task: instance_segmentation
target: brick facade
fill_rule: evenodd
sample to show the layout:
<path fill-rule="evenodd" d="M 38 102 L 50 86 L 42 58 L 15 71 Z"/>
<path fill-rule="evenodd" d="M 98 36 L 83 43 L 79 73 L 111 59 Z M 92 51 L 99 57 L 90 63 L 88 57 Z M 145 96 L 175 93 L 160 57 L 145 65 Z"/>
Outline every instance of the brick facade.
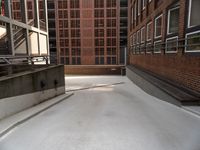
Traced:
<path fill-rule="evenodd" d="M 67 65 L 116 65 L 120 64 L 120 0 L 64 0 L 56 0 L 55 2 L 56 38 L 56 42 L 58 62 L 59 63 Z"/>
<path fill-rule="evenodd" d="M 193 26 L 188 25 L 188 22 L 192 24 L 193 22 L 188 19 L 193 17 L 189 15 L 190 7 L 193 7 L 194 4 L 199 4 L 199 1 L 193 0 L 151 0 L 149 3 L 149 0 L 145 1 L 145 7 L 143 10 L 143 0 L 129 0 L 129 25 L 128 30 L 129 60 L 129 64 L 139 66 L 156 74 L 171 80 L 177 83 L 197 91 L 200 92 L 200 38 L 199 34 L 200 30 L 200 25 L 197 17 L 195 21 L 195 25 Z M 172 29 L 177 29 L 177 32 L 170 32 L 171 26 L 170 14 L 174 12 L 172 11 L 177 9 L 178 19 L 173 21 L 178 23 L 174 25 L 172 21 L 172 26 L 178 26 Z M 161 15 L 162 16 L 161 23 L 161 36 L 157 37 L 156 36 L 157 29 L 156 18 Z M 141 34 L 142 34 L 141 30 L 144 26 L 145 32 L 145 40 L 142 44 Z M 151 30 L 152 32 L 147 32 L 147 23 L 152 22 Z M 140 11 L 138 11 L 138 2 L 141 2 L 141 6 Z M 150 40 L 147 40 L 147 34 L 149 33 L 151 36 Z M 157 40 L 160 44 L 156 45 Z M 136 35 L 140 35 L 138 43 L 138 36 Z M 169 45 L 173 43 L 173 47 Z M 190 36 L 190 34 L 194 35 L 196 36 Z M 137 8 L 136 12 L 134 8 Z M 138 30 L 140 34 L 137 34 Z M 170 39 L 173 41 L 170 43 Z M 140 15 L 137 14 L 140 12 Z M 133 13 L 137 13 L 136 15 Z"/>

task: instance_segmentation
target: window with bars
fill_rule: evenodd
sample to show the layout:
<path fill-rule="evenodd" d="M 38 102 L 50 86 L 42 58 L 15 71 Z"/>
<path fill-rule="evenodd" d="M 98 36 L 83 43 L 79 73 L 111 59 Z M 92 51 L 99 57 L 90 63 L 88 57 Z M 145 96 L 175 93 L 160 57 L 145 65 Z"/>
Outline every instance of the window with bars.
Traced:
<path fill-rule="evenodd" d="M 108 38 L 107 41 L 107 46 L 116 46 L 116 38 Z"/>
<path fill-rule="evenodd" d="M 70 8 L 79 8 L 80 6 L 79 7 L 80 3 L 79 5 L 80 1 L 78 0 L 70 0 Z"/>
<path fill-rule="evenodd" d="M 104 29 L 95 29 L 95 37 L 104 37 Z"/>
<path fill-rule="evenodd" d="M 99 20 L 95 20 L 95 27 L 104 27 L 104 19 L 97 19 Z"/>
<path fill-rule="evenodd" d="M 80 29 L 71 29 L 71 37 L 80 37 Z"/>
<path fill-rule="evenodd" d="M 116 7 L 117 3 L 116 4 L 116 0 L 106 0 L 106 7 Z"/>
<path fill-rule="evenodd" d="M 110 65 L 112 64 L 113 65 L 117 63 L 116 61 L 116 57 L 107 57 L 107 64 L 111 64 Z"/>
<path fill-rule="evenodd" d="M 107 36 L 110 37 L 115 37 L 116 35 L 116 29 L 107 29 Z"/>
<path fill-rule="evenodd" d="M 104 56 L 104 48 L 103 47 L 101 48 L 95 48 L 95 55 L 98 56 Z"/>
<path fill-rule="evenodd" d="M 104 8 L 104 0 L 95 0 L 94 3 L 94 7 L 97 8 Z"/>
<path fill-rule="evenodd" d="M 104 46 L 104 39 L 95 39 L 95 46 Z"/>
<path fill-rule="evenodd" d="M 80 20 L 72 20 L 70 21 L 71 23 L 71 28 L 80 28 Z"/>
<path fill-rule="evenodd" d="M 116 27 L 116 19 L 107 19 L 107 27 Z"/>
<path fill-rule="evenodd" d="M 94 11 L 95 15 L 94 14 L 95 18 L 103 18 L 104 16 L 104 9 L 99 9 Z"/>
<path fill-rule="evenodd" d="M 116 55 L 116 48 L 107 48 L 107 55 Z"/>
<path fill-rule="evenodd" d="M 70 13 L 70 17 L 73 18 L 80 18 L 80 10 L 71 10 Z"/>
<path fill-rule="evenodd" d="M 106 13 L 107 13 L 107 16 L 108 18 L 112 17 L 116 17 L 116 9 L 108 9 Z"/>
<path fill-rule="evenodd" d="M 80 47 L 81 45 L 81 40 L 79 39 L 71 39 L 71 46 L 74 47 Z"/>

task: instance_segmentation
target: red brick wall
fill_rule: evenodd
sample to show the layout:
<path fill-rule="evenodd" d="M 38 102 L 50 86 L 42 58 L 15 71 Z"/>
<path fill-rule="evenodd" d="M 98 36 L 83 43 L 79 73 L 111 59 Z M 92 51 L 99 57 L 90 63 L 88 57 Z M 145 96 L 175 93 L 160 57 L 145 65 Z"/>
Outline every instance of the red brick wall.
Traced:
<path fill-rule="evenodd" d="M 151 54 L 137 54 L 133 55 L 130 51 L 129 58 L 129 64 L 136 65 L 164 77 L 180 84 L 187 87 L 200 92 L 200 51 L 195 53 L 185 53 L 183 48 L 179 47 L 178 51 L 177 53 L 169 54 L 165 53 L 163 48 L 160 54 L 156 54 L 152 52 Z M 156 9 L 155 4 L 156 0 L 152 0 L 152 1 L 147 7 L 141 14 L 143 14 L 137 17 L 138 22 L 136 26 L 129 29 L 129 50 L 130 48 L 130 36 L 135 33 L 144 26 L 151 20 L 153 24 L 152 29 L 154 33 L 154 21 L 155 17 L 162 13 L 163 17 L 162 38 L 160 38 L 164 43 L 167 37 L 166 33 L 167 23 L 167 18 L 168 8 L 173 4 L 179 1 L 173 0 L 164 0 Z M 188 0 L 179 0 L 180 9 L 179 12 L 180 15 L 179 20 L 179 29 L 178 36 L 179 40 L 185 38 L 185 34 L 190 32 L 187 27 L 188 11 Z M 130 15 L 130 7 L 134 1 L 131 3 L 131 0 L 129 0 L 129 17 Z M 151 41 L 152 43 L 159 39 L 154 39 L 154 34 L 152 35 L 152 39 Z M 200 30 L 200 27 L 191 30 Z M 130 25 L 130 19 L 129 21 L 129 27 Z M 185 44 L 184 41 L 181 43 Z"/>
<path fill-rule="evenodd" d="M 71 65 L 69 66 L 65 66 L 65 74 L 78 75 L 120 75 L 121 73 L 121 66 L 83 66 L 85 65 L 79 66 L 81 65 L 77 66 L 73 66 Z"/>
<path fill-rule="evenodd" d="M 135 55 L 130 58 L 130 64 L 138 65 L 139 66 L 155 73 L 162 76 L 172 80 L 185 86 L 192 89 L 200 92 L 200 57 L 198 56 L 194 57 L 183 55 L 185 56 L 169 55 L 161 55 L 163 56 L 157 55 Z"/>

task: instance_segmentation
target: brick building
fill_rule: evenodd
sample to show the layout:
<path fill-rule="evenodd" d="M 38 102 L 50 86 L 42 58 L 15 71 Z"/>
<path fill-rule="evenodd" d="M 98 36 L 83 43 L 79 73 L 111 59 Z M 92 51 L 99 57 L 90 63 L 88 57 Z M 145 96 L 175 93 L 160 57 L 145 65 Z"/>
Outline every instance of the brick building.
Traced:
<path fill-rule="evenodd" d="M 142 69 L 149 71 L 166 79 L 174 82 L 190 89 L 200 92 L 200 19 L 199 15 L 200 1 L 198 0 L 133 0 L 129 0 L 128 4 L 129 8 L 129 14 L 128 37 L 129 59 L 129 64 L 140 67 Z"/>
<path fill-rule="evenodd" d="M 124 57 L 119 57 L 124 54 L 124 50 L 127 45 L 127 0 L 56 0 L 55 3 L 56 37 L 56 43 L 53 44 L 56 45 L 58 62 L 59 63 L 67 65 L 118 65 L 124 63 Z M 50 51 L 51 49 L 51 42 L 50 44 Z"/>

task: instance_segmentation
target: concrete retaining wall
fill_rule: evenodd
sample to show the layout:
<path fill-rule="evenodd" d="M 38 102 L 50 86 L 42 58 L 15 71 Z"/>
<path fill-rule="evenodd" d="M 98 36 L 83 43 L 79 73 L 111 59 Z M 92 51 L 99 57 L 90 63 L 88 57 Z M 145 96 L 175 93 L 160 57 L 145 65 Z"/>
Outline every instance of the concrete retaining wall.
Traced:
<path fill-rule="evenodd" d="M 80 65 L 82 66 L 78 65 L 66 65 L 65 68 L 65 74 L 78 75 L 118 75 L 122 74 L 122 70 L 123 66 L 113 65 Z"/>
<path fill-rule="evenodd" d="M 126 69 L 126 74 L 129 79 L 138 86 L 142 89 L 147 93 L 162 100 L 163 100 L 176 105 L 179 106 L 181 106 L 181 103 L 171 96 L 169 95 L 165 92 L 154 85 L 146 80 L 135 72 L 128 67 Z"/>
<path fill-rule="evenodd" d="M 21 111 L 39 103 L 40 103 L 50 98 L 52 98 L 58 95 L 66 93 L 65 92 L 65 87 L 64 70 L 64 66 L 60 65 L 58 66 L 52 66 L 45 68 L 38 69 L 34 71 L 30 71 L 17 74 L 14 75 L 10 77 L 6 77 L 0 78 L 0 119 Z"/>

